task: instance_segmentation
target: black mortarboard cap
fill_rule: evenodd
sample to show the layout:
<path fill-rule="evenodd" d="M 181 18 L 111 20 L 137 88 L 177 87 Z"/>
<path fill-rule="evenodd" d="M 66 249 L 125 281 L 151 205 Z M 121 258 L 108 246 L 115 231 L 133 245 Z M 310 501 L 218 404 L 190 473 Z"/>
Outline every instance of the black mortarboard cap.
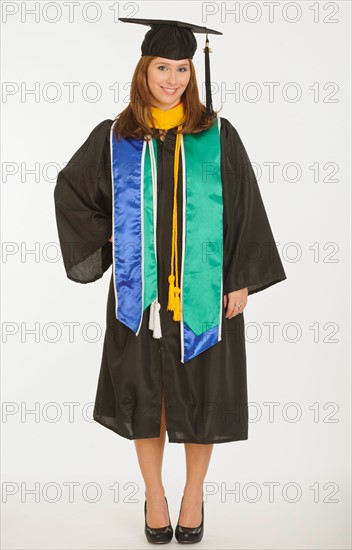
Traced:
<path fill-rule="evenodd" d="M 208 34 L 213 34 L 222 35 L 223 33 L 215 30 L 200 26 L 178 21 L 170 20 L 130 18 L 119 18 L 120 21 L 146 25 L 152 27 L 146 34 L 142 43 L 141 48 L 142 56 L 148 55 L 162 57 L 169 59 L 179 60 L 184 59 L 192 59 L 197 48 L 197 42 L 193 33 L 197 33 L 206 34 L 205 48 L 203 50 L 205 54 L 205 73 L 206 95 L 206 102 L 207 112 L 209 115 L 213 114 L 213 110 L 210 83 L 210 76 L 209 45 Z"/>

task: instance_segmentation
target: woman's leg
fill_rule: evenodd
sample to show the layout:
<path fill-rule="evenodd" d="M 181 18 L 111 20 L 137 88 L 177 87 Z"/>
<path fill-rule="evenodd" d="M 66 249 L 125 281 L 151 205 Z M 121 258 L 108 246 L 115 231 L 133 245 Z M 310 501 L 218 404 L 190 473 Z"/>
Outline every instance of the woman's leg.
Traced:
<path fill-rule="evenodd" d="M 203 484 L 208 468 L 214 444 L 184 444 L 185 448 L 187 472 L 186 483 L 184 490 L 184 497 L 182 503 L 181 513 L 179 519 L 179 524 L 185 527 L 197 527 L 201 522 L 202 518 L 201 511 L 203 491 Z"/>
<path fill-rule="evenodd" d="M 169 523 L 169 518 L 165 498 L 165 491 L 162 480 L 162 465 L 166 434 L 164 390 L 163 387 L 162 396 L 161 424 L 160 437 L 156 438 L 152 438 L 138 439 L 134 440 L 141 472 L 145 483 L 145 495 L 147 502 L 147 516 L 146 518 L 148 526 L 155 528 L 167 526 Z"/>

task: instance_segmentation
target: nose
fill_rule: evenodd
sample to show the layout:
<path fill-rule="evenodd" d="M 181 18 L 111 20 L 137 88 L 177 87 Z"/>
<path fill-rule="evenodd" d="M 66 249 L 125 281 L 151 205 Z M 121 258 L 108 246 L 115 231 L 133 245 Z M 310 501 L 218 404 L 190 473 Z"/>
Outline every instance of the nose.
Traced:
<path fill-rule="evenodd" d="M 176 86 L 177 79 L 176 76 L 176 71 L 170 70 L 168 73 L 166 81 L 169 86 L 170 84 L 170 87 Z"/>

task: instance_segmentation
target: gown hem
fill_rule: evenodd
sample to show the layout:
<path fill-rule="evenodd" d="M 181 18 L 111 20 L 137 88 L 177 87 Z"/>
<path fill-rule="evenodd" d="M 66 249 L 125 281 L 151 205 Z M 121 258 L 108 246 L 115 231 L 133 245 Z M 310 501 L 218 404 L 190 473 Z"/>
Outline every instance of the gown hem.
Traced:
<path fill-rule="evenodd" d="M 217 444 L 229 442 L 240 441 L 244 441 L 248 440 L 248 434 L 246 435 L 233 436 L 228 438 L 215 439 L 211 440 L 186 438 L 184 439 L 177 439 L 169 436 L 167 429 L 166 431 L 168 438 L 168 443 L 176 443 L 209 444 Z M 125 433 L 123 433 L 110 425 L 109 423 L 103 420 L 104 417 L 100 415 L 93 415 L 94 421 L 103 426 L 107 428 L 118 435 L 126 439 L 130 440 L 147 439 L 160 437 L 160 433 L 152 435 L 149 434 L 147 435 L 130 436 Z"/>

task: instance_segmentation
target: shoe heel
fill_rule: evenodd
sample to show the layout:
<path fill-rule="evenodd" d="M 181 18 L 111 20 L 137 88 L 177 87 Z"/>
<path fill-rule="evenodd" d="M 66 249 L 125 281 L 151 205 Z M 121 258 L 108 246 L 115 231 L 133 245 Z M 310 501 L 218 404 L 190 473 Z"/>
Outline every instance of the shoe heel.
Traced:
<path fill-rule="evenodd" d="M 167 498 L 165 497 L 166 502 L 168 511 L 169 519 L 169 525 L 165 527 L 157 528 L 152 528 L 147 525 L 146 516 L 147 501 L 145 500 L 144 508 L 145 522 L 145 526 L 144 531 L 148 542 L 154 544 L 164 544 L 168 543 L 172 540 L 173 536 L 173 529 L 170 520 Z"/>
<path fill-rule="evenodd" d="M 202 517 L 201 524 L 197 527 L 185 527 L 177 523 L 175 530 L 175 536 L 176 540 L 180 543 L 197 543 L 201 541 L 203 537 L 204 531 L 204 503 L 202 498 Z M 179 516 L 180 518 L 181 507 L 182 509 L 183 496 L 182 498 L 180 508 Z"/>

